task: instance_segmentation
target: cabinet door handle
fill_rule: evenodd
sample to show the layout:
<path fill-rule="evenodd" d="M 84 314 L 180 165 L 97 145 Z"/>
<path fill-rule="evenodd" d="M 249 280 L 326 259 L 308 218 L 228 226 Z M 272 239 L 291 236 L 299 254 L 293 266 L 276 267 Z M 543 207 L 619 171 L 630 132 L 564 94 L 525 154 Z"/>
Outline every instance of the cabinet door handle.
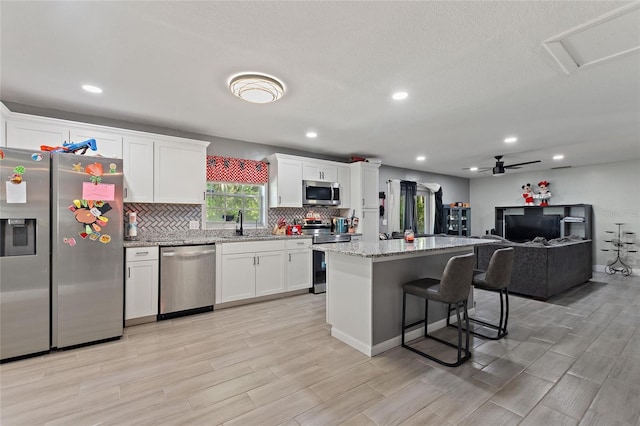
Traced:
<path fill-rule="evenodd" d="M 206 201 L 206 191 L 204 191 L 203 194 L 203 200 Z"/>
<path fill-rule="evenodd" d="M 259 256 L 257 256 L 257 265 L 259 265 Z"/>
<path fill-rule="evenodd" d="M 363 197 L 362 202 L 362 206 L 366 205 L 365 204 L 365 200 Z"/>
<path fill-rule="evenodd" d="M 280 206 L 281 202 L 281 196 L 278 196 L 278 203 Z"/>
<path fill-rule="evenodd" d="M 127 268 L 128 272 L 128 278 L 130 278 L 130 267 Z"/>
<path fill-rule="evenodd" d="M 138 252 L 134 255 L 139 256 L 145 256 L 149 254 L 149 252 L 147 251 L 143 251 L 145 252 Z"/>
<path fill-rule="evenodd" d="M 124 198 L 127 198 L 128 196 L 128 188 L 125 187 L 124 190 Z"/>
<path fill-rule="evenodd" d="M 289 262 L 291 262 L 291 255 L 289 252 Z"/>

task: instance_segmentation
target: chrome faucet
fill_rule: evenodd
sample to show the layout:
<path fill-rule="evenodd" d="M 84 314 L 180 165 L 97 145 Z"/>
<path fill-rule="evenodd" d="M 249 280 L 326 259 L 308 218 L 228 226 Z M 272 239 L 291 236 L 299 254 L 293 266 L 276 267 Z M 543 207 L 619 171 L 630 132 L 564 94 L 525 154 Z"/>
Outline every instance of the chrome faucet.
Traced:
<path fill-rule="evenodd" d="M 238 236 L 242 236 L 243 234 L 243 211 L 241 210 L 239 210 L 236 222 L 236 235 Z"/>

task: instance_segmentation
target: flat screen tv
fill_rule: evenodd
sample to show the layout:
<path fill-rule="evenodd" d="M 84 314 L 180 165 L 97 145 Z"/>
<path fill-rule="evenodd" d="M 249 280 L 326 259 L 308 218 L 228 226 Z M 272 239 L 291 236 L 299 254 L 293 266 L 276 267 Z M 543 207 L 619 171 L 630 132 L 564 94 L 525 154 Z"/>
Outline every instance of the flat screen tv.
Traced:
<path fill-rule="evenodd" d="M 543 237 L 549 240 L 560 237 L 561 233 L 561 215 L 507 215 L 505 218 L 505 238 L 514 242 L 525 242 L 530 241 L 538 237 Z"/>

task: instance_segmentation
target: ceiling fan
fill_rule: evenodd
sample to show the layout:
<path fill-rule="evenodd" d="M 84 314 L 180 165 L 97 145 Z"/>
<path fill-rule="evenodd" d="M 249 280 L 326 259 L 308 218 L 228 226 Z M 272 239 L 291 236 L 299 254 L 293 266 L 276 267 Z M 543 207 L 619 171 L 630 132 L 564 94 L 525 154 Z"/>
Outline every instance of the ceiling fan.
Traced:
<path fill-rule="evenodd" d="M 538 160 L 506 165 L 505 166 L 502 160 L 503 156 L 501 155 L 496 155 L 494 158 L 496 159 L 496 163 L 494 167 L 479 168 L 479 171 L 485 171 L 492 170 L 493 175 L 500 175 L 505 173 L 506 169 L 517 169 L 521 166 L 536 163 L 540 163 L 542 160 Z M 464 169 L 469 170 L 469 167 Z"/>

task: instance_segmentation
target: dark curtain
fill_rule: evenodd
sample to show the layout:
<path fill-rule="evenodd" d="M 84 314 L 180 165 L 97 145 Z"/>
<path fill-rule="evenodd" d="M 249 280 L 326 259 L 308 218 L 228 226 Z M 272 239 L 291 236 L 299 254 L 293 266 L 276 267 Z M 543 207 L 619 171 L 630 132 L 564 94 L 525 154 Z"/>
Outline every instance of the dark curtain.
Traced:
<path fill-rule="evenodd" d="M 444 226 L 443 214 L 442 201 L 442 187 L 435 194 L 435 208 L 434 229 L 434 233 L 445 233 Z"/>
<path fill-rule="evenodd" d="M 403 210 L 404 222 L 403 220 L 405 230 L 410 229 L 416 231 L 416 222 L 415 218 L 416 214 L 416 203 L 417 183 L 410 181 L 401 181 L 400 185 L 401 189 L 401 197 L 404 196 L 404 206 Z"/>

